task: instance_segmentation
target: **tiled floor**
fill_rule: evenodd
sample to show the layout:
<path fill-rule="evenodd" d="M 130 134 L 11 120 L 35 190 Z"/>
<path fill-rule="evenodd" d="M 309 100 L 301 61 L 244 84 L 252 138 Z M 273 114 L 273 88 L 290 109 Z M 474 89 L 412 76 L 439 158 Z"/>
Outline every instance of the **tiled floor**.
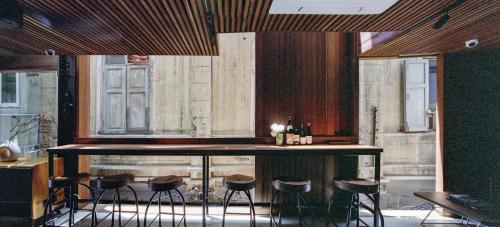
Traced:
<path fill-rule="evenodd" d="M 421 226 L 420 223 L 428 212 L 427 210 L 383 210 L 385 221 L 385 226 L 392 227 L 404 227 Z M 248 215 L 240 214 L 231 214 L 226 217 L 226 226 L 230 227 L 249 226 L 249 219 Z M 201 226 L 202 219 L 200 207 L 187 207 L 187 226 Z M 210 207 L 210 214 L 207 219 L 207 223 L 209 227 L 221 226 L 222 218 L 220 207 Z M 112 206 L 103 206 L 99 208 L 98 219 L 103 220 L 98 226 L 111 226 L 111 216 L 105 217 L 107 212 L 111 210 Z M 256 210 L 257 216 L 257 227 L 269 226 L 269 219 L 266 208 L 260 208 Z M 122 213 L 122 224 L 129 221 L 125 226 L 136 227 L 137 225 L 136 217 L 131 213 Z M 91 219 L 90 216 L 85 217 L 89 212 L 82 211 L 77 214 L 76 219 L 82 219 L 76 226 L 90 226 Z M 147 219 L 150 226 L 154 227 L 158 226 L 158 219 L 151 223 L 158 211 L 157 205 L 148 211 Z M 427 221 L 430 222 L 436 222 L 457 223 L 452 219 L 443 217 L 434 212 Z M 283 226 L 298 226 L 298 220 L 291 218 L 283 218 Z M 238 213 L 247 213 L 249 208 L 241 207 L 231 207 L 227 212 Z M 171 215 L 165 213 L 162 217 L 162 226 L 171 226 Z M 368 224 L 372 224 L 372 218 L 368 213 L 362 212 L 361 216 Z M 145 206 L 140 205 L 140 226 L 143 226 Z M 325 226 L 324 221 L 320 218 L 315 218 L 313 226 Z M 136 207 L 129 205 L 125 205 L 121 208 L 125 211 L 134 211 Z M 170 212 L 170 207 L 164 204 L 161 211 Z M 182 213 L 181 207 L 175 207 L 176 212 Z M 460 226 L 458 225 L 425 225 L 428 226 Z M 181 215 L 176 215 L 176 221 L 181 221 Z M 64 225 L 64 220 L 61 219 L 57 224 Z M 115 226 L 117 226 L 117 220 L 115 215 Z M 342 223 L 338 222 L 339 226 L 344 226 Z M 356 224 L 352 221 L 351 226 Z"/>

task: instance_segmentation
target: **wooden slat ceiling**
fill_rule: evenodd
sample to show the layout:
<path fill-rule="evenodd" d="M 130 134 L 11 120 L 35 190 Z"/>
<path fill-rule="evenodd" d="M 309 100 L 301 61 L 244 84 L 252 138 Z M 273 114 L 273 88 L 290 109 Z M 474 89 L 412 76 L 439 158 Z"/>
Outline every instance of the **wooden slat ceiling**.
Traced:
<path fill-rule="evenodd" d="M 449 13 L 450 17 L 449 21 L 440 29 L 433 29 L 432 26 L 439 18 L 428 22 L 417 28 L 404 34 L 397 35 L 361 54 L 361 56 L 366 57 L 414 55 L 424 55 L 473 50 L 483 48 L 500 48 L 500 1 L 494 0 L 475 0 L 473 1 L 467 1 Z M 465 41 L 475 38 L 479 38 L 480 42 L 476 48 L 470 49 L 465 47 Z"/>
<path fill-rule="evenodd" d="M 212 44 L 207 23 L 203 0 L 70 0 L 66 1 L 56 0 L 17 0 L 25 10 L 23 30 L 0 30 L 0 54 L 42 54 L 45 48 L 55 49 L 56 54 L 136 54 L 145 55 L 149 54 L 168 55 L 217 55 L 217 47 Z M 430 1 L 426 0 L 400 0 L 385 12 L 378 15 L 271 15 L 267 13 L 273 0 L 206 0 L 209 5 L 215 33 L 267 31 L 337 31 L 348 32 L 371 31 L 402 31 L 422 20 L 438 12 L 455 0 Z M 493 6 L 499 1 L 468 0 L 468 4 L 479 5 L 469 2 L 482 2 Z M 388 49 L 384 54 L 393 52 L 395 49 Z M 468 13 L 465 9 L 462 13 Z"/>

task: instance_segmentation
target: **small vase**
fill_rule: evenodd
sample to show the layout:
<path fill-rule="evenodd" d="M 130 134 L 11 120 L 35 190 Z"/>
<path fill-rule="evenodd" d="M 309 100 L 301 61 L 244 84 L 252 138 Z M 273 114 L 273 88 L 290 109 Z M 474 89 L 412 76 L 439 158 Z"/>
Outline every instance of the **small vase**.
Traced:
<path fill-rule="evenodd" d="M 0 161 L 3 162 L 10 162 L 17 161 L 19 157 L 21 154 L 21 150 L 17 142 L 17 139 L 12 140 L 14 141 L 7 141 L 1 144 L 0 147 Z"/>
<path fill-rule="evenodd" d="M 284 134 L 282 133 L 277 133 L 275 139 L 276 137 L 276 145 L 280 145 L 279 146 L 283 145 L 284 139 Z"/>

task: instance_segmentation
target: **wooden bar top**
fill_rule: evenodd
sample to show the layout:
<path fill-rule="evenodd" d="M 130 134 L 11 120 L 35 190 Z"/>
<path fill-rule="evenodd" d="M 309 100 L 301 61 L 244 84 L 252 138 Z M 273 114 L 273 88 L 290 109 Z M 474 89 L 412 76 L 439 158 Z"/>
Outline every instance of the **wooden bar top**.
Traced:
<path fill-rule="evenodd" d="M 119 155 L 265 155 L 306 154 L 327 155 L 329 154 L 358 155 L 362 154 L 371 155 L 382 152 L 382 148 L 365 145 L 303 145 L 281 146 L 266 144 L 70 144 L 67 145 L 49 148 L 48 152 L 54 154 L 69 154 L 110 155 L 114 154 Z"/>

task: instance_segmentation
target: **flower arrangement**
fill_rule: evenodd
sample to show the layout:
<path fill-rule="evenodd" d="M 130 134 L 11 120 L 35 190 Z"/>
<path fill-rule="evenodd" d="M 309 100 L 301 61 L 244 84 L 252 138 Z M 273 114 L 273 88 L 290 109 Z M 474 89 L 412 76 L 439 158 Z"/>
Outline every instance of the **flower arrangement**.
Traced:
<path fill-rule="evenodd" d="M 271 136 L 275 137 L 276 139 L 276 144 L 278 145 L 282 145 L 283 143 L 283 133 L 285 129 L 285 126 L 281 124 L 277 124 L 275 123 L 271 125 Z"/>

